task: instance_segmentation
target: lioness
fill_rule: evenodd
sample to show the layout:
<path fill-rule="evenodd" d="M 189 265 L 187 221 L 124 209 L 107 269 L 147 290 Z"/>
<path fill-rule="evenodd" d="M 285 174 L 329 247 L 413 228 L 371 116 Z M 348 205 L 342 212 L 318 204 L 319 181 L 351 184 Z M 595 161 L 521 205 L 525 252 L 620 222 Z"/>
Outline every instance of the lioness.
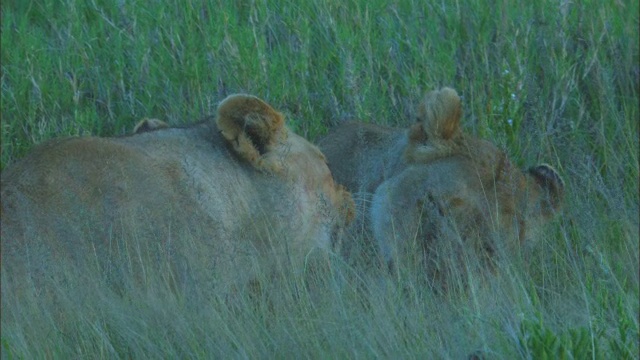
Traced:
<path fill-rule="evenodd" d="M 444 88 L 427 94 L 418 109 L 416 123 L 407 130 L 362 123 L 347 123 L 331 131 L 319 144 L 337 181 L 345 185 L 355 195 L 359 217 L 373 236 L 380 254 L 389 265 L 404 261 L 403 257 L 418 255 L 435 274 L 442 265 L 436 260 L 446 253 L 440 249 L 456 244 L 490 254 L 502 246 L 522 242 L 529 231 L 554 214 L 561 204 L 564 188 L 563 182 L 555 170 L 547 165 L 540 165 L 523 172 L 515 168 L 504 153 L 488 141 L 463 133 L 459 125 L 462 112 L 460 98 L 454 89 Z M 505 242 L 494 241 L 497 236 Z"/>
<path fill-rule="evenodd" d="M 112 283 L 126 284 L 128 276 L 140 284 L 155 276 L 170 279 L 176 284 L 221 290 L 245 285 L 257 275 L 290 266 L 295 270 L 303 269 L 305 257 L 315 249 L 328 249 L 354 214 L 352 197 L 343 187 L 335 183 L 323 155 L 317 147 L 287 129 L 283 115 L 258 98 L 250 95 L 231 95 L 219 104 L 215 120 L 183 128 L 168 128 L 164 123 L 145 120 L 136 129 L 137 134 L 116 138 L 83 137 L 54 140 L 34 148 L 27 156 L 5 169 L 1 175 L 2 210 L 0 219 L 3 279 L 15 280 L 57 278 L 58 283 L 70 283 L 69 277 L 95 270 Z"/>

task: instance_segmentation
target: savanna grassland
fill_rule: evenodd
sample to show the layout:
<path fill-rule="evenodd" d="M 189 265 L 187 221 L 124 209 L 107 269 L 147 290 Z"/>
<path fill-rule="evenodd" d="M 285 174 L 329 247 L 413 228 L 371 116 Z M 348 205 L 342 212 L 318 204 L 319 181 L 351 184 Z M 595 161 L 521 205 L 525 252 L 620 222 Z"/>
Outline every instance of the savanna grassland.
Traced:
<path fill-rule="evenodd" d="M 56 314 L 38 304 L 38 294 L 17 300 L 2 290 L 1 358 L 465 358 L 474 352 L 490 359 L 539 358 L 618 359 L 639 357 L 639 87 L 640 83 L 639 8 L 638 1 L 401 1 L 361 0 L 199 1 L 14 0 L 2 2 L 1 65 L 2 169 L 36 145 L 52 138 L 73 135 L 115 136 L 129 133 L 141 117 L 156 117 L 175 125 L 191 123 L 213 113 L 218 102 L 231 93 L 243 92 L 257 95 L 283 111 L 291 128 L 312 141 L 347 119 L 405 127 L 413 121 L 414 106 L 426 91 L 446 85 L 454 88 L 463 96 L 465 130 L 498 143 L 522 167 L 544 162 L 554 165 L 566 182 L 565 209 L 521 258 L 500 259 L 499 274 L 489 281 L 470 281 L 465 290 L 437 294 L 405 282 L 400 286 L 375 280 L 379 275 L 339 262 L 319 283 L 322 291 L 308 294 L 294 281 L 276 304 L 251 297 L 235 297 L 233 303 L 220 298 L 194 307 L 177 293 L 86 296 L 92 289 L 73 287 L 63 289 Z"/>

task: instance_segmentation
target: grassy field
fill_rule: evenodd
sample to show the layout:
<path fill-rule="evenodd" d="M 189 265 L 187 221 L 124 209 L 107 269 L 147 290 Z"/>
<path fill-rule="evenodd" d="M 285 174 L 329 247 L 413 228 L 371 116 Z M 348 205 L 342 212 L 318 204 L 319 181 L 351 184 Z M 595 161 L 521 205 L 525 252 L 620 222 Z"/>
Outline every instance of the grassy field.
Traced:
<path fill-rule="evenodd" d="M 212 113 L 218 101 L 236 91 L 258 95 L 286 113 L 291 129 L 313 140 L 338 123 L 352 119 L 401 126 L 411 123 L 414 106 L 426 91 L 445 85 L 456 88 L 464 98 L 464 129 L 498 143 L 522 167 L 546 161 L 558 169 L 567 183 L 565 209 L 523 261 L 502 261 L 501 275 L 482 285 L 471 283 L 469 290 L 438 295 L 414 286 L 399 292 L 392 283 L 358 288 L 336 284 L 342 277 L 359 279 L 378 276 L 340 265 L 324 282 L 319 300 L 286 288 L 283 303 L 266 305 L 246 298 L 232 305 L 221 300 L 193 308 L 177 297 L 142 294 L 134 298 L 97 297 L 85 302 L 92 289 L 62 289 L 68 301 L 59 304 L 66 317 L 61 320 L 39 306 L 36 295 L 16 300 L 2 291 L 2 358 L 421 358 L 462 359 L 479 350 L 489 359 L 540 358 L 638 358 L 639 349 L 639 88 L 640 84 L 639 7 L 638 1 L 423 1 L 341 0 L 315 1 L 162 1 L 52 0 L 48 1 L 3 1 L 1 11 L 2 169 L 46 139 L 71 135 L 117 136 L 129 132 L 141 117 L 158 117 L 174 125 L 190 123 Z"/>

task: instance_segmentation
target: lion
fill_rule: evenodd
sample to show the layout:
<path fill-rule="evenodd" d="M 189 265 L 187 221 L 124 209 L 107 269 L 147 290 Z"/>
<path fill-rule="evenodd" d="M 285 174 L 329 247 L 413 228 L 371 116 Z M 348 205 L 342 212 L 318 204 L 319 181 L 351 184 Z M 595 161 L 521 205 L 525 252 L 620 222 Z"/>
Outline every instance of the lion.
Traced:
<path fill-rule="evenodd" d="M 112 138 L 80 137 L 52 140 L 33 149 L 28 155 L 5 169 L 1 175 L 2 211 L 0 216 L 3 278 L 20 283 L 36 283 L 53 279 L 59 284 L 72 284 L 77 275 L 96 274 L 118 289 L 151 283 L 150 278 L 170 279 L 172 286 L 198 291 L 207 289 L 214 293 L 236 291 L 263 276 L 281 271 L 302 272 L 309 254 L 330 252 L 340 239 L 342 230 L 354 217 L 354 204 L 349 192 L 334 181 L 324 156 L 318 148 L 286 127 L 284 116 L 262 100 L 252 95 L 230 95 L 219 104 L 216 119 L 181 128 L 169 128 L 163 121 L 146 119 L 140 122 L 132 135 Z"/>
<path fill-rule="evenodd" d="M 416 123 L 407 129 L 392 128 L 373 124 L 350 122 L 334 129 L 317 143 L 327 158 L 335 179 L 346 186 L 354 195 L 359 219 L 366 235 L 370 234 L 380 257 L 392 269 L 411 257 L 424 264 L 431 279 L 446 281 L 442 262 L 447 257 L 454 263 L 459 256 L 460 249 L 472 250 L 490 259 L 496 251 L 514 250 L 534 236 L 541 225 L 558 213 L 564 194 L 564 182 L 553 167 L 543 164 L 521 171 L 512 164 L 505 153 L 490 142 L 464 133 L 460 126 L 462 110 L 460 97 L 454 89 L 444 88 L 427 93 L 418 108 Z"/>

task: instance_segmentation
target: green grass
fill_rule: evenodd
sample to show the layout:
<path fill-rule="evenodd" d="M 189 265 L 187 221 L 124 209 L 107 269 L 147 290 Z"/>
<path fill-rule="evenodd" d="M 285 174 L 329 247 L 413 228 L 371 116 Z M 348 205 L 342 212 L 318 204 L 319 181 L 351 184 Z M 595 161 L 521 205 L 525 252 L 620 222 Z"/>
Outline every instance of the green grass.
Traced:
<path fill-rule="evenodd" d="M 133 300 L 110 296 L 79 300 L 88 289 L 64 294 L 58 305 L 64 318 L 38 306 L 36 295 L 18 300 L 2 292 L 2 358 L 125 358 L 296 357 L 329 358 L 462 358 L 479 349 L 491 358 L 637 358 L 639 351 L 639 229 L 638 160 L 640 63 L 639 2 L 563 1 L 446 2 L 406 0 L 393 5 L 381 0 L 275 1 L 104 1 L 53 0 L 49 1 L 4 1 L 1 9 L 2 169 L 25 154 L 33 146 L 51 138 L 72 135 L 114 136 L 129 132 L 141 117 L 157 117 L 175 125 L 192 122 L 214 112 L 216 104 L 230 93 L 247 92 L 265 99 L 286 114 L 291 128 L 312 140 L 346 119 L 404 126 L 411 122 L 414 106 L 426 91 L 445 85 L 456 88 L 464 98 L 464 128 L 499 144 L 523 167 L 547 161 L 561 171 L 567 186 L 565 209 L 524 261 L 503 262 L 502 275 L 479 287 L 472 282 L 469 291 L 438 296 L 418 287 L 398 291 L 392 283 L 355 289 L 356 279 L 369 276 L 345 265 L 336 270 L 347 275 L 349 286 L 326 286 L 319 300 L 293 294 L 274 306 L 246 299 L 233 306 L 220 299 L 193 309 L 177 295 L 160 297 L 143 294 Z"/>

